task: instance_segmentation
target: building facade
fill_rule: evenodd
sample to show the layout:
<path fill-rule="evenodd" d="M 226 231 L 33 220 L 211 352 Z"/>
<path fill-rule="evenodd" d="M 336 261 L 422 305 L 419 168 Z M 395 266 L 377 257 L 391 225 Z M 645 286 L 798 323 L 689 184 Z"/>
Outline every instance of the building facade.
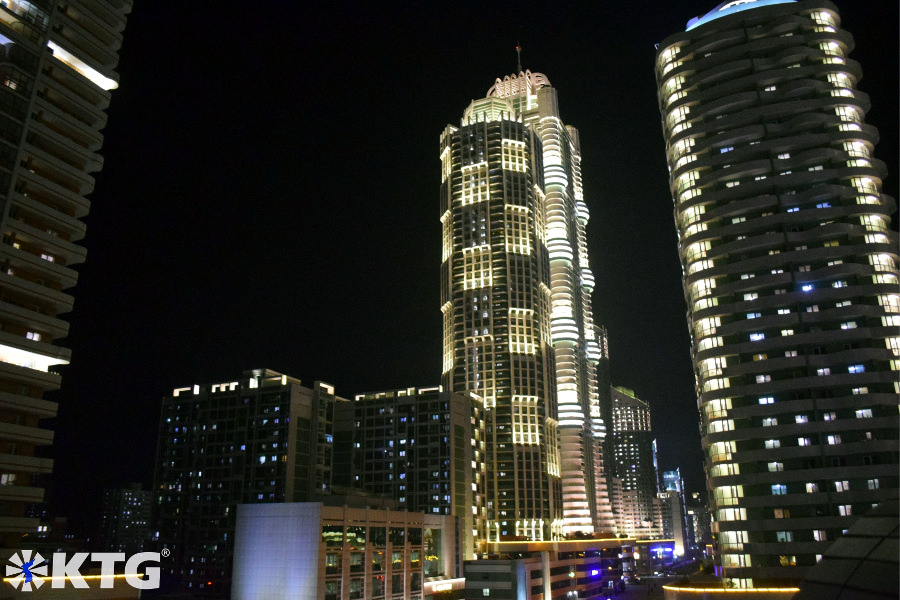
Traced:
<path fill-rule="evenodd" d="M 334 387 L 318 381 L 309 389 L 296 379 L 267 369 L 256 369 L 228 382 L 179 388 L 163 400 L 155 478 L 154 536 L 160 548 L 168 548 L 172 556 L 162 567 L 164 589 L 203 597 L 229 598 L 237 504 L 303 502 L 331 489 L 334 404 L 347 401 L 334 395 Z"/>
<path fill-rule="evenodd" d="M 841 27 L 837 8 L 828 1 L 766 1 L 723 4 L 658 45 L 656 71 L 692 346 L 714 532 L 726 577 L 739 588 L 797 581 L 856 518 L 898 488 L 897 372 L 900 361 L 897 236 L 888 226 L 897 202 L 879 191 L 887 168 L 873 156 L 878 131 L 864 122 L 870 99 L 857 88 L 862 68 L 848 56 L 855 42 Z"/>
<path fill-rule="evenodd" d="M 129 555 L 142 551 L 150 536 L 151 507 L 153 494 L 137 482 L 123 487 L 104 489 L 101 510 L 100 535 L 101 551 L 123 552 Z"/>
<path fill-rule="evenodd" d="M 600 446 L 604 430 L 600 412 L 595 369 L 601 354 L 592 320 L 590 294 L 595 282 L 588 266 L 584 228 L 589 214 L 581 190 L 580 151 L 577 131 L 560 121 L 556 92 L 544 75 L 525 71 L 497 80 L 485 98 L 473 101 L 465 112 L 460 127 L 448 126 L 441 136 L 442 182 L 441 186 L 443 355 L 443 387 L 449 391 L 474 393 L 484 398 L 488 471 L 486 518 L 489 538 L 518 537 L 545 541 L 575 531 L 593 531 L 599 524 L 600 505 L 606 502 Z"/>
<path fill-rule="evenodd" d="M 462 580 L 449 574 L 461 570 L 456 563 L 455 517 L 406 511 L 335 506 L 320 502 L 239 505 L 235 549 L 233 598 L 264 598 L 272 600 L 314 599 L 329 600 L 377 599 L 430 600 L 438 594 L 462 587 Z"/>
<path fill-rule="evenodd" d="M 357 489 L 396 500 L 399 510 L 460 517 L 459 552 L 462 559 L 472 559 L 480 550 L 480 544 L 485 538 L 485 455 L 483 405 L 480 397 L 472 394 L 452 394 L 437 388 L 407 388 L 357 395 L 353 402 L 336 404 L 334 443 L 334 485 Z"/>
<path fill-rule="evenodd" d="M 55 342 L 68 334 L 68 324 L 60 316 L 72 310 L 73 298 L 67 291 L 75 285 L 78 273 L 72 267 L 84 261 L 86 252 L 78 243 L 84 236 L 89 203 L 86 197 L 94 188 L 93 174 L 102 168 L 100 129 L 104 128 L 111 90 L 117 87 L 116 63 L 131 0 L 85 0 L 81 2 L 8 2 L 0 3 L 0 37 L 3 59 L 0 71 L 0 226 L 2 233 L 0 253 L 0 445 L 0 546 L 17 549 L 22 534 L 37 532 L 38 518 L 29 516 L 28 504 L 42 502 L 44 494 L 39 479 L 52 471 L 52 459 L 36 457 L 36 449 L 51 445 L 54 433 L 39 426 L 39 420 L 56 416 L 56 403 L 43 399 L 44 393 L 59 388 L 61 378 L 51 369 L 69 361 L 70 351 Z"/>
<path fill-rule="evenodd" d="M 614 507 L 618 532 L 636 538 L 658 537 L 662 534 L 661 511 L 657 498 L 658 488 L 658 478 L 655 456 L 655 447 L 651 426 L 649 405 L 635 395 L 634 391 L 623 387 L 615 387 L 611 389 L 612 405 L 612 433 L 613 461 L 611 466 L 615 479 L 613 483 L 617 488 Z"/>

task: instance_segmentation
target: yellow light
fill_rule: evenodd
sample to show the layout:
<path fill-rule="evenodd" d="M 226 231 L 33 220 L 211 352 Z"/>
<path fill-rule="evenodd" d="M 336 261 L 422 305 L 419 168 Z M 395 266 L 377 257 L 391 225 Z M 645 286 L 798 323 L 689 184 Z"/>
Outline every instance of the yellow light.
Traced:
<path fill-rule="evenodd" d="M 800 587 L 782 588 L 736 588 L 726 589 L 714 587 L 699 588 L 687 587 L 668 586 L 664 585 L 662 589 L 680 592 L 701 593 L 742 593 L 756 593 L 760 592 L 775 593 L 795 593 L 800 591 Z"/>

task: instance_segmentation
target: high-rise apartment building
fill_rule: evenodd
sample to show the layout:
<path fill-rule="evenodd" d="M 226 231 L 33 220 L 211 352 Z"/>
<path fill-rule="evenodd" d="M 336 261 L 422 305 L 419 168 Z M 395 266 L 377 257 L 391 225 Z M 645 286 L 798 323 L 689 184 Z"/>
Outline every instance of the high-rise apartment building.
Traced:
<path fill-rule="evenodd" d="M 90 205 L 86 197 L 93 189 L 93 173 L 102 169 L 100 150 L 110 91 L 117 86 L 115 68 L 131 0 L 84 0 L 77 2 L 29 2 L 12 0 L 0 3 L 0 42 L 3 58 L 0 73 L 0 264 L 0 421 L 0 545 L 16 549 L 23 532 L 37 532 L 38 518 L 26 518 L 26 505 L 43 501 L 44 490 L 33 482 L 52 471 L 52 460 L 35 456 L 35 448 L 52 444 L 53 432 L 39 426 L 40 419 L 56 416 L 56 403 L 43 399 L 44 393 L 59 388 L 60 378 L 51 368 L 69 361 L 70 351 L 54 343 L 68 334 L 68 324 L 59 316 L 72 310 L 73 297 L 65 291 L 76 285 L 77 273 L 72 267 L 84 261 L 86 251 L 76 243 L 86 234 L 83 219 Z"/>
<path fill-rule="evenodd" d="M 643 538 L 660 535 L 662 527 L 657 506 L 658 480 L 655 445 L 651 427 L 649 404 L 637 397 L 633 390 L 622 387 L 615 387 L 611 389 L 612 403 L 612 429 L 611 433 L 613 453 L 611 468 L 615 478 L 612 484 L 616 487 L 614 507 L 618 532 L 632 537 Z"/>
<path fill-rule="evenodd" d="M 437 388 L 408 388 L 356 395 L 354 401 L 337 403 L 334 420 L 334 485 L 360 489 L 396 500 L 398 509 L 434 515 L 448 515 L 460 518 L 458 538 L 460 546 L 456 553 L 467 561 L 484 551 L 479 545 L 486 537 L 483 518 L 485 481 L 483 405 L 480 397 L 473 394 L 452 394 Z"/>
<path fill-rule="evenodd" d="M 483 398 L 486 418 L 487 482 L 486 523 L 492 540 L 509 536 L 540 540 L 598 528 L 605 492 L 600 456 L 603 431 L 596 380 L 596 366 L 601 354 L 592 319 L 590 294 L 595 282 L 588 266 L 584 227 L 589 215 L 581 189 L 580 150 L 577 130 L 561 122 L 556 92 L 543 74 L 521 71 L 496 82 L 483 99 L 474 100 L 465 112 L 460 127 L 448 126 L 441 136 L 442 182 L 441 186 L 443 355 L 443 388 L 456 392 L 473 392 Z"/>
<path fill-rule="evenodd" d="M 334 404 L 347 401 L 335 395 L 332 386 L 318 381 L 309 389 L 296 379 L 267 369 L 256 369 L 224 383 L 196 385 L 177 389 L 163 400 L 155 478 L 154 538 L 171 552 L 171 557 L 162 568 L 164 589 L 210 598 L 229 598 L 237 504 L 306 502 L 331 489 Z"/>
<path fill-rule="evenodd" d="M 138 483 L 104 490 L 101 509 L 100 536 L 100 551 L 123 552 L 130 555 L 142 551 L 150 536 L 151 509 L 153 492 L 145 489 Z"/>
<path fill-rule="evenodd" d="M 870 99 L 856 87 L 862 75 L 860 65 L 848 57 L 855 40 L 841 28 L 837 7 L 826 0 L 725 2 L 658 45 L 656 70 L 692 346 L 714 532 L 725 576 L 739 588 L 797 581 L 857 517 L 898 489 L 897 399 L 900 359 L 897 236 L 888 226 L 897 202 L 879 191 L 887 168 L 872 155 L 879 133 L 864 121 Z"/>

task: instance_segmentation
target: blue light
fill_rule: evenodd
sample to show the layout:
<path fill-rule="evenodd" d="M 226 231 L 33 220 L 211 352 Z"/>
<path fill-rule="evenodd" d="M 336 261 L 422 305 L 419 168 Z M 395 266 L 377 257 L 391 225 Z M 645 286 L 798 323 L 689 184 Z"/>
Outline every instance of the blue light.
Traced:
<path fill-rule="evenodd" d="M 597 569 L 592 569 L 590 573 L 594 577 L 599 575 L 599 570 Z"/>
<path fill-rule="evenodd" d="M 813 289 L 813 285 L 809 284 L 807 284 L 802 286 L 802 290 L 805 291 L 809 291 Z"/>

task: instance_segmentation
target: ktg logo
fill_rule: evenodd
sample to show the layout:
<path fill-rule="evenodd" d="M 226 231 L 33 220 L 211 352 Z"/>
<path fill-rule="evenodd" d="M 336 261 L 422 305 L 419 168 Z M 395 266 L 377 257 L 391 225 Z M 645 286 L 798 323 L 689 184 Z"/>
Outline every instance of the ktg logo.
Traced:
<path fill-rule="evenodd" d="M 54 553 L 49 561 L 32 550 L 22 550 L 9 557 L 4 580 L 18 590 L 25 592 L 36 590 L 49 581 L 51 588 L 58 589 L 66 587 L 67 581 L 73 588 L 89 588 L 88 580 L 99 580 L 99 588 L 113 588 L 116 579 L 123 578 L 131 586 L 138 589 L 158 589 L 160 582 L 159 566 L 149 566 L 144 568 L 145 576 L 137 571 L 144 562 L 160 562 L 160 553 L 148 552 L 137 553 L 126 559 L 125 553 L 76 553 L 67 559 L 65 553 Z M 89 555 L 92 562 L 100 563 L 100 575 L 82 575 L 80 569 Z M 124 574 L 115 574 L 115 564 L 125 562 Z"/>

